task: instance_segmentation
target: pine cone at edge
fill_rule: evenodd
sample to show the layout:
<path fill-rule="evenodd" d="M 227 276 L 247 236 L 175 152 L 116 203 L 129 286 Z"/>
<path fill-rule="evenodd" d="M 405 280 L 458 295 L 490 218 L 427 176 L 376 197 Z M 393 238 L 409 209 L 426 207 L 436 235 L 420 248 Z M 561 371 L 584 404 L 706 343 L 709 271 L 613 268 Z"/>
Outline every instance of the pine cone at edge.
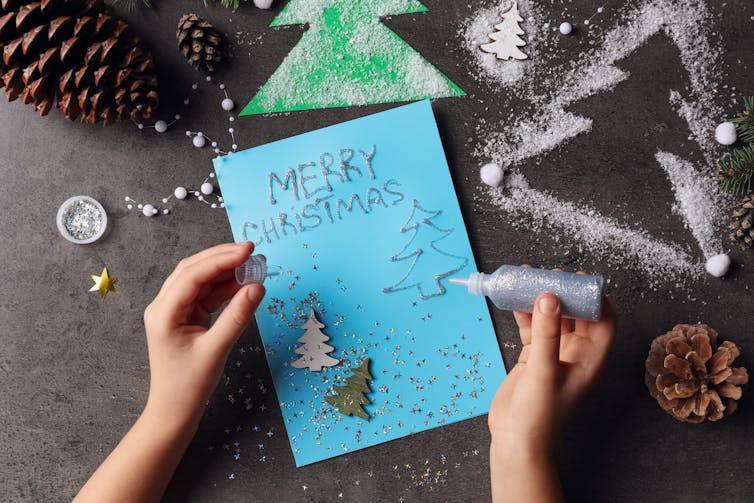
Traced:
<path fill-rule="evenodd" d="M 740 199 L 732 211 L 729 226 L 730 233 L 729 237 L 731 241 L 739 243 L 742 248 L 754 248 L 754 192 Z"/>
<path fill-rule="evenodd" d="M 645 383 L 651 395 L 666 412 L 680 421 L 700 423 L 706 420 L 717 421 L 734 412 L 742 395 L 742 386 L 748 382 L 748 371 L 742 367 L 733 367 L 740 354 L 738 346 L 726 340 L 718 345 L 718 333 L 707 325 L 678 324 L 670 331 L 654 339 L 645 363 Z"/>
<path fill-rule="evenodd" d="M 157 81 L 151 54 L 127 23 L 112 16 L 101 0 L 43 0 L 35 2 L 20 0 L 0 0 L 0 88 L 4 88 L 10 102 L 19 98 L 26 104 L 33 105 L 40 115 L 46 115 L 55 105 L 69 119 L 81 118 L 84 123 L 102 122 L 106 124 L 124 120 L 138 120 L 150 117 L 159 104 Z"/>

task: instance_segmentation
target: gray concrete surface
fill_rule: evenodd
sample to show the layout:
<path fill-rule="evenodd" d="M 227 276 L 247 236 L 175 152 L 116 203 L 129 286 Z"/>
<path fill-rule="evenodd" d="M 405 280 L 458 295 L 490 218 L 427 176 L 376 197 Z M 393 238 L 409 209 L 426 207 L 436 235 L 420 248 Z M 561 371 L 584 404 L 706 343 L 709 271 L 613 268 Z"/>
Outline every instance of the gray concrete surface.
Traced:
<path fill-rule="evenodd" d="M 177 185 L 198 183 L 210 171 L 210 153 L 190 148 L 182 131 L 188 126 L 221 135 L 226 123 L 215 91 L 205 91 L 186 115 L 186 121 L 166 134 L 140 133 L 130 124 L 102 128 L 69 123 L 55 112 L 43 119 L 21 103 L 0 103 L 0 239 L 0 501 L 68 501 L 138 416 L 146 396 L 149 376 L 141 313 L 179 258 L 232 237 L 224 214 L 199 204 L 178 205 L 170 217 L 149 220 L 125 213 L 124 195 L 157 201 Z M 477 260 L 484 270 L 505 262 L 589 269 L 609 276 L 621 287 L 614 291 L 622 322 L 604 379 L 567 426 L 560 455 L 564 485 L 571 501 L 744 502 L 754 500 L 754 404 L 748 391 L 737 414 L 717 424 L 695 426 L 678 423 L 659 409 L 643 387 L 643 363 L 651 339 L 679 322 L 707 322 L 740 345 L 750 370 L 754 361 L 754 316 L 750 286 L 754 278 L 754 253 L 732 250 L 737 266 L 726 280 L 705 278 L 691 285 L 691 293 L 669 287 L 653 291 L 631 270 L 612 270 L 591 257 L 565 255 L 551 236 L 513 229 L 506 216 L 480 202 L 476 159 L 472 158 L 477 120 L 493 117 L 495 101 L 512 98 L 477 79 L 455 31 L 483 2 L 426 1 L 431 13 L 393 18 L 388 24 L 469 92 L 468 98 L 437 101 L 435 108 Z M 262 353 L 253 351 L 259 335 L 251 328 L 231 357 L 224 381 L 167 493 L 166 501 L 342 501 L 408 501 L 484 501 L 489 499 L 486 418 L 472 419 L 297 470 L 294 465 Z M 678 217 L 670 214 L 671 188 L 653 163 L 656 146 L 700 159 L 688 138 L 688 129 L 666 102 L 668 89 L 684 86 L 676 50 L 660 36 L 619 64 L 633 75 L 616 89 L 579 102 L 570 109 L 595 118 L 594 130 L 544 157 L 544 165 L 559 168 L 530 170 L 532 181 L 569 199 L 592 198 L 597 209 L 618 216 L 625 200 L 650 233 L 696 247 Z M 196 74 L 181 60 L 174 43 L 174 26 L 181 13 L 194 10 L 214 21 L 234 42 L 232 63 L 220 74 L 241 106 L 273 71 L 301 34 L 299 29 L 273 30 L 266 28 L 278 10 L 264 12 L 248 6 L 236 13 L 203 7 L 199 1 L 160 0 L 156 10 L 127 15 L 153 47 L 162 75 L 165 117 L 171 115 Z M 726 50 L 727 83 L 748 94 L 754 93 L 750 74 L 754 56 L 754 7 L 746 0 L 712 1 L 716 30 Z M 239 144 L 245 148 L 388 108 L 377 106 L 242 119 L 239 123 Z M 57 234 L 54 218 L 59 203 L 80 192 L 103 202 L 112 220 L 112 230 L 102 242 L 89 246 L 72 246 Z M 518 351 L 513 321 L 508 313 L 493 313 L 507 365 L 514 363 Z M 91 275 L 106 265 L 119 279 L 119 291 L 103 301 L 88 291 Z M 567 5 L 575 20 L 592 15 L 598 4 L 577 0 Z M 254 404 L 248 411 L 241 398 L 231 405 L 226 396 L 243 385 Z M 558 20 L 563 6 L 541 2 Z M 241 459 L 232 458 L 238 441 Z M 606 10 L 622 4 L 611 0 Z"/>

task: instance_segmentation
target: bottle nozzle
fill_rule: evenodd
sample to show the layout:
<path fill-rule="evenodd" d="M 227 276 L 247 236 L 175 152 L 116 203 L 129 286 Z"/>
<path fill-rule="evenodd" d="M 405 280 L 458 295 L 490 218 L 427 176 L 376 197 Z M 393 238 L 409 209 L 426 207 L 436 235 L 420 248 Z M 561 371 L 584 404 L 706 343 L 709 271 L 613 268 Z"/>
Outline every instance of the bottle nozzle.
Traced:
<path fill-rule="evenodd" d="M 453 284 L 464 286 L 468 286 L 470 282 L 471 281 L 467 278 L 449 278 L 449 282 Z"/>
<path fill-rule="evenodd" d="M 478 272 L 474 272 L 467 278 L 449 278 L 449 281 L 453 284 L 459 285 L 467 287 L 469 293 L 476 295 L 484 295 L 483 290 L 483 279 L 485 275 Z"/>
<path fill-rule="evenodd" d="M 235 269 L 235 274 L 236 280 L 240 285 L 257 284 L 263 284 L 267 278 L 273 278 L 282 275 L 283 271 L 282 267 L 274 265 L 267 265 L 266 256 L 261 255 L 253 255 L 243 264 Z"/>

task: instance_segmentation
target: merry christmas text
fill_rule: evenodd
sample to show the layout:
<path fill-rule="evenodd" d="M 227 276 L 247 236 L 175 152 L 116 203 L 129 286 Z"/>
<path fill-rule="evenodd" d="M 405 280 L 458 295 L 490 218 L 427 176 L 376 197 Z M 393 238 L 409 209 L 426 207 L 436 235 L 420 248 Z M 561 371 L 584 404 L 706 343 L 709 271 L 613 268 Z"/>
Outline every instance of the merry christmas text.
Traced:
<path fill-rule="evenodd" d="M 393 178 L 380 184 L 373 163 L 378 147 L 373 144 L 370 150 L 343 148 L 336 153 L 324 152 L 318 160 L 300 164 L 295 168 L 288 168 L 283 175 L 272 170 L 267 176 L 267 184 L 270 206 L 276 206 L 280 202 L 278 198 L 289 198 L 295 203 L 307 202 L 301 207 L 292 206 L 290 212 L 279 212 L 274 216 L 254 222 L 245 222 L 243 228 L 244 239 L 253 241 L 257 244 L 267 243 L 316 228 L 326 222 L 335 223 L 344 219 L 346 213 L 368 214 L 380 206 L 387 208 L 405 201 L 405 195 L 398 190 L 401 184 Z M 361 192 L 338 197 L 334 194 L 336 186 L 365 180 L 376 182 Z"/>

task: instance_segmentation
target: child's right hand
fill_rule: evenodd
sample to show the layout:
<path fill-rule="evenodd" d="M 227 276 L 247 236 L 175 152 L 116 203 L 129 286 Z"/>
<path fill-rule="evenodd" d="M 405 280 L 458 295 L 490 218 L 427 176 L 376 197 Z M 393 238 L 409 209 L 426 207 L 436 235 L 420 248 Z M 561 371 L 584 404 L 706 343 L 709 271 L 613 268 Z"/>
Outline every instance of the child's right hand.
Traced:
<path fill-rule="evenodd" d="M 554 464 L 554 450 L 561 427 L 578 402 L 597 379 L 604 365 L 614 337 L 616 322 L 613 310 L 608 301 L 604 299 L 602 320 L 596 322 L 562 319 L 559 299 L 550 293 L 538 296 L 533 314 L 514 313 L 523 346 L 518 362 L 503 382 L 492 403 L 488 418 L 491 435 L 491 460 L 493 497 L 495 501 L 559 501 L 562 497 Z"/>
<path fill-rule="evenodd" d="M 551 294 L 543 294 L 537 297 L 533 314 L 514 313 L 523 346 L 517 363 L 504 381 L 493 401 L 488 419 L 493 444 L 526 446 L 540 449 L 545 452 L 554 447 L 558 431 L 579 400 L 596 380 L 603 367 L 614 337 L 616 325 L 614 312 L 608 301 L 604 301 L 602 320 L 595 322 L 565 319 L 560 316 L 561 305 L 557 297 Z"/>

